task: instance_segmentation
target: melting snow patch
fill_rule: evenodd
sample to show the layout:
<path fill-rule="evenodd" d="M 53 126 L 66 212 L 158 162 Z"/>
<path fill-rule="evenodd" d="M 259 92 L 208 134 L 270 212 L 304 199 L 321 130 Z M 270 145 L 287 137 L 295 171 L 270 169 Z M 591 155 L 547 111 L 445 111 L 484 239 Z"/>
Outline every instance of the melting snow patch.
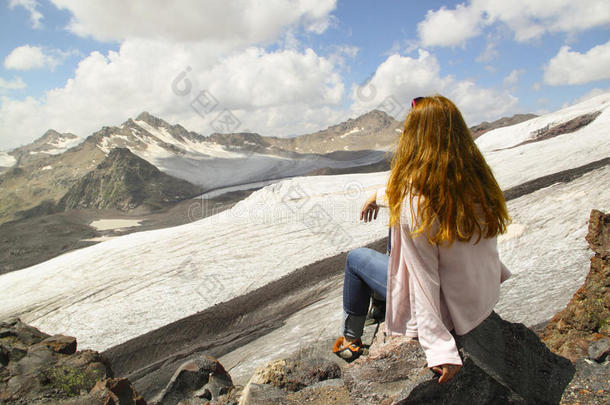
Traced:
<path fill-rule="evenodd" d="M 12 156 L 4 152 L 0 152 L 0 166 L 5 167 L 9 167 L 14 165 L 16 161 L 16 159 Z"/>
<path fill-rule="evenodd" d="M 363 130 L 363 128 L 355 128 L 347 132 L 340 136 L 340 138 L 343 138 L 351 134 L 359 132 Z"/>
<path fill-rule="evenodd" d="M 137 226 L 141 225 L 142 220 L 132 219 L 100 219 L 102 220 L 97 220 L 90 223 L 89 225 L 94 227 L 98 230 L 107 230 Z"/>

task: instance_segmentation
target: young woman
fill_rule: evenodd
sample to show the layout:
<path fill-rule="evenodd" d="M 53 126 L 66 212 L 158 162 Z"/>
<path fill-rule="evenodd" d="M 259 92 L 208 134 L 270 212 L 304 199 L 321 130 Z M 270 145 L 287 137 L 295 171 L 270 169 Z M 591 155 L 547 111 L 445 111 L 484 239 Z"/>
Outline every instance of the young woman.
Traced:
<path fill-rule="evenodd" d="M 439 384 L 448 381 L 457 373 L 462 363 L 452 332 L 458 335 L 466 334 L 489 316 L 498 299 L 500 284 L 512 275 L 499 259 L 496 236 L 504 232 L 510 220 L 502 192 L 485 160 L 475 144 L 460 112 L 450 100 L 439 95 L 414 99 L 392 161 L 390 175 L 385 189 L 380 189 L 367 200 L 361 211 L 361 218 L 366 222 L 376 219 L 380 205 L 388 207 L 391 232 L 390 256 L 362 247 L 351 251 L 347 255 L 343 293 L 343 335 L 334 343 L 333 352 L 350 361 L 361 355 L 361 336 L 371 293 L 386 300 L 385 333 L 389 336 L 404 335 L 418 339 L 425 353 L 428 367 L 440 375 Z"/>

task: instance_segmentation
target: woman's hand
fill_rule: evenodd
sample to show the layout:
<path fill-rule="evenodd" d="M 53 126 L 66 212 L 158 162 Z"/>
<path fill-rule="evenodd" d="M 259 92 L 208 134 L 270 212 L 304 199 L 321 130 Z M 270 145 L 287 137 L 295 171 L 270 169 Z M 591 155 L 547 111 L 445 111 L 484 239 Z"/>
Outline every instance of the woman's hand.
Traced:
<path fill-rule="evenodd" d="M 364 219 L 364 223 L 372 221 L 372 219 L 376 219 L 379 208 L 376 202 L 377 193 L 375 192 L 365 203 L 361 209 L 360 220 Z"/>
<path fill-rule="evenodd" d="M 455 376 L 461 367 L 461 365 L 449 364 L 441 364 L 443 365 L 431 367 L 432 371 L 436 373 L 441 375 L 438 382 L 442 384 L 448 381 Z"/>

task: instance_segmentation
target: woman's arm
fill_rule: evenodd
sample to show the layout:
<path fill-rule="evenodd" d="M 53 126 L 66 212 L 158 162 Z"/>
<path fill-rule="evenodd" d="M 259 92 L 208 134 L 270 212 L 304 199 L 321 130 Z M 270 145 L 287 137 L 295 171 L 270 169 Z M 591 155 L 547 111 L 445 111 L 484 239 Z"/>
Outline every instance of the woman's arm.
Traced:
<path fill-rule="evenodd" d="M 383 187 L 376 190 L 375 199 L 376 204 L 381 207 L 389 207 L 386 196 L 385 195 L 385 187 Z"/>
<path fill-rule="evenodd" d="M 447 365 L 463 365 L 454 338 L 443 322 L 441 303 L 441 291 L 439 271 L 439 253 L 437 245 L 429 243 L 425 234 L 414 238 L 410 236 L 411 229 L 408 218 L 401 218 L 401 255 L 409 272 L 409 282 L 412 283 L 419 341 L 426 355 L 428 366 L 432 368 Z"/>

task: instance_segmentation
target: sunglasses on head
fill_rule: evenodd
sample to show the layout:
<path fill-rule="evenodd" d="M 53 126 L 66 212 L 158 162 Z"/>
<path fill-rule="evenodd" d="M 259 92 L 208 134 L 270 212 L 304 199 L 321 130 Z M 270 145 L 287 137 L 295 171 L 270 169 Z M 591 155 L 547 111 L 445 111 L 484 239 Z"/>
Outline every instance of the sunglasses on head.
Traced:
<path fill-rule="evenodd" d="M 411 103 L 411 107 L 414 108 L 417 104 L 418 103 L 424 99 L 426 97 L 417 97 L 413 99 Z"/>

